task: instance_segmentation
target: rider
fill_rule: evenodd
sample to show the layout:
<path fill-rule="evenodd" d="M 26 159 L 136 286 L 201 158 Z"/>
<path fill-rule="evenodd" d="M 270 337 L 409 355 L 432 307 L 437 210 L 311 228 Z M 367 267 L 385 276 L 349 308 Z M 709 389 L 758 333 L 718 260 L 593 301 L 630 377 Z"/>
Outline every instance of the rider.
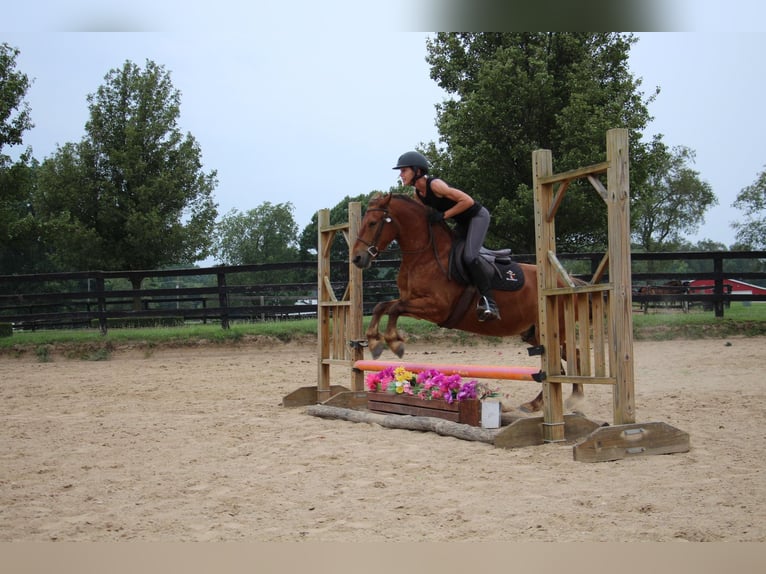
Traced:
<path fill-rule="evenodd" d="M 456 231 L 466 239 L 463 258 L 472 279 L 480 293 L 477 315 L 479 321 L 500 319 L 499 310 L 491 292 L 490 279 L 481 263 L 479 251 L 483 244 L 490 222 L 490 212 L 466 193 L 447 184 L 444 180 L 434 177 L 427 177 L 429 166 L 427 159 L 421 154 L 415 151 L 410 151 L 401 155 L 393 169 L 400 169 L 400 178 L 403 185 L 414 186 L 417 198 L 425 205 L 434 209 L 429 216 L 430 223 L 437 223 L 447 219 L 453 219 L 456 224 Z"/>

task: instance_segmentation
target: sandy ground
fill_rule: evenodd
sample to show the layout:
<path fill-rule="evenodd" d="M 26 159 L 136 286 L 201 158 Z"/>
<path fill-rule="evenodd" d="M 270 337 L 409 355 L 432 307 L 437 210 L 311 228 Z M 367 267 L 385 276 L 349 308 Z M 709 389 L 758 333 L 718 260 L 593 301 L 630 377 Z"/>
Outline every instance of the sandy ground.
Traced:
<path fill-rule="evenodd" d="M 281 344 L 154 351 L 117 351 L 107 361 L 82 361 L 56 356 L 44 363 L 31 356 L 0 358 L 0 541 L 529 541 L 766 541 L 766 390 L 763 374 L 766 338 L 635 343 L 637 421 L 663 421 L 690 433 L 692 447 L 689 453 L 641 457 L 606 463 L 574 462 L 571 445 L 546 445 L 513 450 L 431 434 L 308 416 L 303 408 L 282 408 L 280 399 L 300 386 L 316 384 L 315 346 Z M 539 365 L 513 340 L 501 344 L 410 346 L 406 358 L 425 362 Z M 590 386 L 582 410 L 591 418 L 611 421 L 611 388 Z M 496 383 L 515 405 L 530 399 L 538 391 L 537 383 Z M 347 378 L 335 367 L 339 384 Z"/>

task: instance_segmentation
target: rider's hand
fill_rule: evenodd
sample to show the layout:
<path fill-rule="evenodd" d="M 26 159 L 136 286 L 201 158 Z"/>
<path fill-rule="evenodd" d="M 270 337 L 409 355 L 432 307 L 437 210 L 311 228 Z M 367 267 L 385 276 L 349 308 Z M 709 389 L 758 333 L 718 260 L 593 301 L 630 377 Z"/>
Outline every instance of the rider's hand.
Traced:
<path fill-rule="evenodd" d="M 438 210 L 434 210 L 429 213 L 428 218 L 429 223 L 433 223 L 431 224 L 442 222 L 444 219 L 444 213 Z"/>

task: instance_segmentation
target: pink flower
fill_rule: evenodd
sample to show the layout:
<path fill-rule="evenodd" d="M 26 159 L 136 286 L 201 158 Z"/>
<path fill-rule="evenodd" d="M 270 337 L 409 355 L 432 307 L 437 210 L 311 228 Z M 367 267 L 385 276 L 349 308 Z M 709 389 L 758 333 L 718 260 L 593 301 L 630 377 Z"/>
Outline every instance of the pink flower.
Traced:
<path fill-rule="evenodd" d="M 480 385 L 476 380 L 463 383 L 459 374 L 447 375 L 435 369 L 426 370 L 416 374 L 408 373 L 409 379 L 402 376 L 403 366 L 398 367 L 389 367 L 378 372 L 370 373 L 365 380 L 367 390 L 374 392 L 385 392 L 410 395 L 425 400 L 441 399 L 451 404 L 456 401 L 479 399 L 493 392 L 484 385 Z"/>

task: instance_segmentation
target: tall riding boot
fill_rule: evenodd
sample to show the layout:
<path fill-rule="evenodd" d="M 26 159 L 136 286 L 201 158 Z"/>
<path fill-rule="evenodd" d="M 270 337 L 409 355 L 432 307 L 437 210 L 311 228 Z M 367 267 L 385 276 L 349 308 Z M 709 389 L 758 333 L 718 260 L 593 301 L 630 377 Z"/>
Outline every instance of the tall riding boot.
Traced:
<path fill-rule="evenodd" d="M 480 322 L 491 320 L 499 320 L 501 317 L 496 303 L 493 297 L 491 287 L 491 280 L 489 274 L 490 270 L 486 270 L 480 259 L 469 264 L 470 273 L 473 281 L 479 291 L 480 295 L 479 301 L 477 307 L 477 317 Z"/>

